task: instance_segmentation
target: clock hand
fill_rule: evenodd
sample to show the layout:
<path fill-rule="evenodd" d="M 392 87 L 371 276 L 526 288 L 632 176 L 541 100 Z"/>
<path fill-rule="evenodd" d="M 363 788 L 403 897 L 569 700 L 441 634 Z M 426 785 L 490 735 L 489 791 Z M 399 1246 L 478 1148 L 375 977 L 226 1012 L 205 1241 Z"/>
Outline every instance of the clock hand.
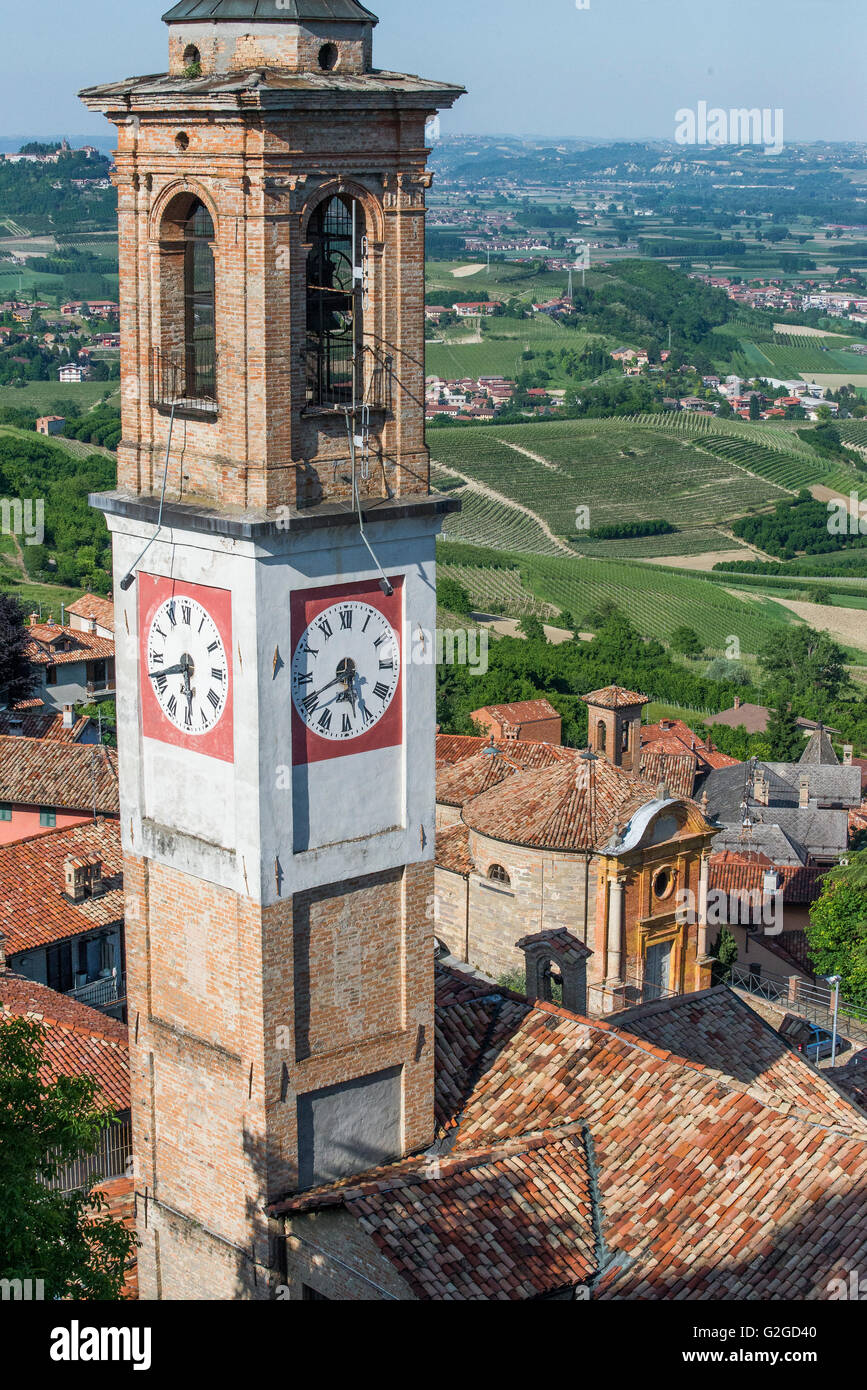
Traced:
<path fill-rule="evenodd" d="M 151 680 L 162 676 L 164 677 L 177 674 L 185 674 L 186 668 L 179 664 L 174 666 L 155 671 L 149 671 L 148 674 Z"/>

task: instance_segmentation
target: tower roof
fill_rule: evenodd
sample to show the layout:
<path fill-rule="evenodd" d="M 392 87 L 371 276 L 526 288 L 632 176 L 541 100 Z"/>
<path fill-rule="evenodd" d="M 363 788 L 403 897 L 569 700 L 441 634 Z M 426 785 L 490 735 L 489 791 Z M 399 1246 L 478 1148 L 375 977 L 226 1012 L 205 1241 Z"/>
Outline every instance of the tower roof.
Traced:
<path fill-rule="evenodd" d="M 834 750 L 830 737 L 824 728 L 820 727 L 812 733 L 798 761 L 803 764 L 822 765 L 839 765 L 839 760 Z"/>
<path fill-rule="evenodd" d="M 290 22 L 301 22 L 310 20 L 341 23 L 350 22 L 378 23 L 378 17 L 354 0 L 284 0 L 279 10 L 275 10 L 274 0 L 181 0 L 162 16 L 165 23 L 189 21 L 266 21 L 272 23 L 281 19 Z"/>

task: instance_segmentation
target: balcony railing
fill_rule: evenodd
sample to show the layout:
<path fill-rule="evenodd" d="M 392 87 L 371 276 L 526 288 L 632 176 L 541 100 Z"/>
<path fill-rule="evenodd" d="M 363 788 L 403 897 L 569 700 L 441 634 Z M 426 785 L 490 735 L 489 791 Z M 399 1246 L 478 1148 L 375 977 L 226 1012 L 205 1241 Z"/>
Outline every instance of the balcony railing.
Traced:
<path fill-rule="evenodd" d="M 98 979 L 68 991 L 69 996 L 91 1007 L 99 1009 L 113 1008 L 125 1000 L 125 977 L 114 972 L 112 975 Z"/>
<path fill-rule="evenodd" d="M 213 416 L 219 412 L 217 397 L 217 365 L 215 351 L 198 344 L 194 352 L 171 354 L 157 348 L 152 348 L 150 370 L 150 404 L 157 409 L 167 411 L 173 408 L 180 412 Z"/>
<path fill-rule="evenodd" d="M 108 1126 L 102 1132 L 98 1147 L 94 1153 L 81 1155 L 62 1166 L 51 1180 L 46 1181 L 45 1185 L 54 1190 L 68 1192 L 87 1186 L 94 1177 L 105 1179 L 122 1176 L 127 1173 L 132 1153 L 132 1134 L 131 1119 L 126 1118 Z M 56 1151 L 50 1150 L 48 1158 L 56 1157 Z"/>

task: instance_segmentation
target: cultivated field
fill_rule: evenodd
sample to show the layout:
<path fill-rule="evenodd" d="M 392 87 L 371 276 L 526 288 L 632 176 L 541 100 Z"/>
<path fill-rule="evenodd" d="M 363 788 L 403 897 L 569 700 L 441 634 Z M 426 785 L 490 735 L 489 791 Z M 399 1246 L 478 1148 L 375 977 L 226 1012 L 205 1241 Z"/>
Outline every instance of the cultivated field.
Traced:
<path fill-rule="evenodd" d="M 671 555 L 732 548 L 718 533 L 701 534 L 758 507 L 768 505 L 830 475 L 830 467 L 794 435 L 736 422 L 713 421 L 683 413 L 669 416 L 644 415 L 625 419 L 572 420 L 501 427 L 491 426 L 429 432 L 428 441 L 433 459 L 446 470 L 461 473 L 520 503 L 543 519 L 555 534 L 569 539 L 581 552 L 598 553 L 599 542 L 585 541 L 576 527 L 576 507 L 588 506 L 590 527 L 658 518 L 686 528 L 682 534 L 645 540 L 600 543 L 629 556 Z M 483 543 L 501 549 L 514 549 L 514 525 L 508 531 L 495 520 Z M 480 542 L 478 529 L 463 531 L 460 517 L 449 522 L 449 536 Z M 520 549 L 536 550 L 529 519 L 518 524 L 526 538 Z"/>

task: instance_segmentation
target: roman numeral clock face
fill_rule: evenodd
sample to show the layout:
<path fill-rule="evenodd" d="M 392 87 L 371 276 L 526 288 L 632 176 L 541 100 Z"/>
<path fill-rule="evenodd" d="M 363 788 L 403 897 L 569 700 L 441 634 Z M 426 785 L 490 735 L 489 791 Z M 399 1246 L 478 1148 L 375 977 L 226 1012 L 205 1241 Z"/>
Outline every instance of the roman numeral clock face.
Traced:
<path fill-rule="evenodd" d="M 171 723 L 186 734 L 195 736 L 208 733 L 216 724 L 224 710 L 228 689 L 228 658 L 217 624 L 208 611 L 196 600 L 183 596 L 166 600 L 158 609 L 151 623 L 147 643 L 148 675 L 161 708 Z"/>
<path fill-rule="evenodd" d="M 310 765 L 363 753 L 399 748 L 403 741 L 402 653 L 403 577 L 394 577 L 392 595 L 385 596 L 378 585 L 364 582 L 317 590 L 295 591 L 291 601 L 291 663 L 290 676 L 293 765 Z"/>
<path fill-rule="evenodd" d="M 139 630 L 143 724 L 144 735 L 225 760 L 232 760 L 232 685 L 231 596 L 226 591 L 139 575 L 140 626 Z"/>
<path fill-rule="evenodd" d="M 323 610 L 309 625 L 295 648 L 292 667 L 292 695 L 296 710 L 307 728 L 322 739 L 350 743 L 376 727 L 389 710 L 398 687 L 400 658 L 399 640 L 384 612 L 361 600 L 349 598 Z"/>

